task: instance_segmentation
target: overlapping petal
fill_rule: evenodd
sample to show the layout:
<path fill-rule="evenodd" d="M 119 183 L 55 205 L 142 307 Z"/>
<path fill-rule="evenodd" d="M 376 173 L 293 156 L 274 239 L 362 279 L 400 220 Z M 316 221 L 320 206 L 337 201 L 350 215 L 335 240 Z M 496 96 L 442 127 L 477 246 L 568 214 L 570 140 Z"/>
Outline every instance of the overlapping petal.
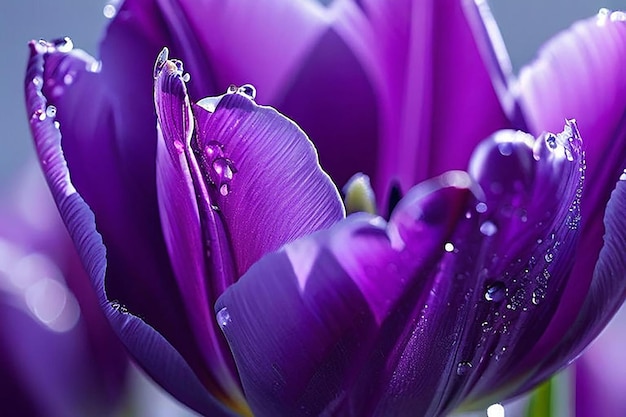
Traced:
<path fill-rule="evenodd" d="M 31 129 L 40 161 L 53 196 L 94 287 L 101 307 L 125 345 L 154 379 L 192 408 L 213 415 L 228 415 L 224 408 L 209 394 L 178 351 L 152 327 L 136 316 L 129 314 L 123 305 L 110 302 L 105 291 L 105 276 L 123 278 L 118 274 L 125 264 L 121 263 L 116 267 L 115 249 L 107 254 L 100 235 L 96 230 L 94 215 L 83 199 L 77 192 L 71 179 L 61 144 L 61 132 L 55 122 L 48 99 L 42 93 L 44 69 L 48 55 L 65 54 L 46 43 L 32 42 L 30 59 L 26 79 L 26 99 Z M 172 308 L 160 314 L 171 314 L 177 309 L 169 307 L 178 299 L 172 291 L 154 311 Z M 54 102 L 60 119 L 63 112 L 69 115 L 71 107 L 67 107 L 61 98 Z M 62 132 L 77 141 L 90 136 L 73 135 L 69 128 Z M 178 315 L 176 323 L 179 330 L 184 328 L 186 322 Z M 195 344 L 187 343 L 181 348 L 194 350 Z M 163 289 L 163 287 L 149 285 L 142 291 L 147 291 L 151 288 Z M 140 273 L 132 277 L 139 280 L 144 275 Z M 148 278 L 154 279 L 160 275 L 156 273 Z M 98 83 L 88 84 L 98 89 Z M 67 125 L 81 128 L 82 124 L 71 125 Z M 74 55 L 68 55 L 67 59 L 73 59 Z"/>
<path fill-rule="evenodd" d="M 317 230 L 327 228 L 343 217 L 343 207 L 336 188 L 319 166 L 315 150 L 302 131 L 294 124 L 271 108 L 258 106 L 243 92 L 253 87 L 242 87 L 242 91 L 207 100 L 212 106 L 191 105 L 184 81 L 180 62 L 166 60 L 157 62 L 155 97 L 159 126 L 159 145 L 157 173 L 163 228 L 170 255 L 198 344 L 204 347 L 205 357 L 217 382 L 226 393 L 239 390 L 230 368 L 230 355 L 210 310 L 218 296 L 262 256 L 291 241 Z"/>
<path fill-rule="evenodd" d="M 571 301 L 560 307 L 543 339 L 533 354 L 536 358 L 546 357 L 556 342 L 560 342 L 559 353 L 552 352 L 541 376 L 545 377 L 579 354 L 584 347 L 597 336 L 624 299 L 624 281 L 600 272 L 603 246 L 607 256 L 619 264 L 619 255 L 602 238 L 603 232 L 619 234 L 618 226 L 610 219 L 614 216 L 604 212 L 612 190 L 626 163 L 626 102 L 622 99 L 626 93 L 626 82 L 622 75 L 626 53 L 626 26 L 624 13 L 602 10 L 597 16 L 577 23 L 544 46 L 536 60 L 522 70 L 515 91 L 531 131 L 538 132 L 555 128 L 564 116 L 576 118 L 585 139 L 588 166 L 586 177 L 591 186 L 586 188 L 581 199 L 582 232 L 586 250 L 578 252 L 573 274 L 569 279 L 565 297 Z M 583 300 L 585 306 L 579 311 Z M 571 325 L 576 316 L 576 325 Z M 607 229 L 615 226 L 613 232 Z"/>
<path fill-rule="evenodd" d="M 374 183 L 378 198 L 385 200 L 393 179 L 399 183 L 404 192 L 414 184 L 450 169 L 463 169 L 476 144 L 496 130 L 513 126 L 513 101 L 506 88 L 510 75 L 507 68 L 498 64 L 507 60 L 506 55 L 486 34 L 487 30 L 482 17 L 490 18 L 485 7 L 480 12 L 474 2 L 451 1 L 435 2 L 396 1 L 392 2 L 373 0 L 360 2 L 366 22 L 350 17 L 348 24 L 356 27 L 352 42 L 354 51 L 365 50 L 370 54 L 362 59 L 365 68 L 375 65 L 380 67 L 371 71 L 380 105 L 381 126 L 378 149 L 380 155 Z M 481 105 L 481 116 L 476 115 L 476 103 Z M 489 20 L 491 34 L 496 34 L 497 30 Z"/>
<path fill-rule="evenodd" d="M 457 407 L 465 398 L 492 393 L 495 381 L 512 380 L 511 370 L 546 328 L 536 323 L 538 317 L 553 315 L 571 266 L 579 228 L 571 222 L 569 207 L 577 201 L 581 185 L 582 151 L 574 125 L 558 136 L 536 139 L 522 133 L 504 132 L 482 145 L 473 160 L 471 176 L 454 171 L 415 187 L 399 204 L 387 225 L 380 217 L 352 216 L 331 229 L 300 240 L 260 260 L 217 301 L 217 315 L 233 351 L 247 397 L 256 415 L 314 415 L 337 414 L 349 416 L 402 414 L 439 415 Z M 556 304 L 542 302 L 544 297 L 551 299 Z"/>

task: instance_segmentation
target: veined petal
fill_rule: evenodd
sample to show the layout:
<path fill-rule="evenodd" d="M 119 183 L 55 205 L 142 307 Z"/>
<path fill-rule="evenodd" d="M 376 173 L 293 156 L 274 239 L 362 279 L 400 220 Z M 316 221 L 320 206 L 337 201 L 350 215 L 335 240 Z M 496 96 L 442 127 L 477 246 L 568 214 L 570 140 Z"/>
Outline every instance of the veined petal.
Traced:
<path fill-rule="evenodd" d="M 221 218 L 213 209 L 203 178 L 191 149 L 190 141 L 194 133 L 194 121 L 190 103 L 182 76 L 182 70 L 175 61 L 167 60 L 167 48 L 159 57 L 155 82 L 155 104 L 157 112 L 159 139 L 157 157 L 157 183 L 163 232 L 172 264 L 197 344 L 201 346 L 211 377 L 209 389 L 217 396 L 225 399 L 234 408 L 241 406 L 246 409 L 230 354 L 212 313 L 212 306 L 225 287 L 234 282 L 234 261 L 231 257 L 229 245 Z"/>
<path fill-rule="evenodd" d="M 565 332 L 571 332 L 571 318 L 579 314 L 580 306 L 588 295 L 595 293 L 606 284 L 598 284 L 596 267 L 603 244 L 602 238 L 604 227 L 602 220 L 613 186 L 625 167 L 626 153 L 626 80 L 623 76 L 624 60 L 626 53 L 626 26 L 624 13 L 604 10 L 597 16 L 577 23 L 544 46 L 536 60 L 521 71 L 516 92 L 530 128 L 535 133 L 553 128 L 562 122 L 563 117 L 575 118 L 585 139 L 587 159 L 586 179 L 592 186 L 585 189 L 581 200 L 582 232 L 586 250 L 577 252 L 576 263 L 563 296 L 571 301 L 560 307 L 536 352 L 536 358 L 544 358 L 555 343 L 561 341 Z M 621 289 L 613 287 L 613 291 L 606 292 L 605 305 L 613 305 L 623 298 Z M 585 345 L 576 343 L 569 347 L 577 352 Z M 594 324 L 590 334 L 597 334 L 602 327 Z M 555 358 L 555 367 L 563 361 Z M 615 280 L 613 285 L 624 283 L 620 280 Z M 590 316 L 584 319 L 581 312 L 580 320 L 590 320 Z M 602 322 L 608 318 L 602 313 Z M 605 223 L 610 219 L 605 216 Z"/>
<path fill-rule="evenodd" d="M 129 313 L 118 303 L 110 303 L 105 290 L 105 273 L 107 280 L 125 270 L 115 254 L 109 253 L 108 263 L 101 235 L 96 231 L 94 214 L 73 185 L 61 145 L 61 132 L 55 124 L 54 111 L 60 119 L 64 113 L 68 118 L 72 112 L 70 103 L 76 103 L 76 97 L 67 92 L 52 103 L 42 94 L 45 60 L 51 55 L 66 53 L 47 43 L 30 42 L 31 54 L 26 77 L 26 102 L 37 153 L 50 189 L 97 294 L 99 303 L 119 337 L 141 365 L 159 383 L 183 402 L 194 409 L 207 414 L 225 416 L 230 415 L 206 390 L 183 357 L 162 335 L 139 318 Z M 171 314 L 177 310 L 175 294 L 169 293 L 164 299 L 148 298 L 150 303 L 162 303 L 153 311 L 164 310 L 161 314 Z M 78 95 L 86 92 L 85 87 L 92 87 L 91 93 L 103 87 L 82 73 L 84 83 L 80 88 L 73 86 L 72 90 Z M 158 274 L 150 275 L 145 270 L 133 276 L 134 279 L 150 278 L 153 285 L 146 285 L 145 291 L 164 288 L 153 284 Z M 176 315 L 178 327 L 184 329 L 186 324 Z M 77 140 L 81 135 L 73 136 L 78 132 L 70 131 L 67 137 Z M 55 72 L 56 80 L 64 80 L 63 74 Z M 102 96 L 95 95 L 94 99 L 102 100 Z M 75 59 L 73 55 L 68 55 L 66 59 Z M 53 112 L 50 104 L 57 106 Z M 88 125 L 77 124 L 84 129 Z M 100 160 L 96 157 L 92 162 Z M 77 116 L 83 114 L 77 111 Z"/>
<path fill-rule="evenodd" d="M 200 154 L 200 163 L 209 180 L 212 204 L 217 206 L 226 227 L 236 265 L 237 276 L 241 276 L 255 261 L 285 244 L 315 231 L 329 227 L 344 217 L 344 208 L 337 189 L 328 176 L 320 167 L 315 149 L 303 131 L 295 124 L 272 108 L 258 105 L 253 101 L 254 88 L 250 86 L 243 86 L 238 93 L 227 94 L 220 99 L 213 113 L 197 105 L 193 107 L 197 123 L 197 150 Z"/>
<path fill-rule="evenodd" d="M 442 415 L 458 406 L 467 396 L 488 394 L 503 374 L 508 375 L 517 360 L 543 332 L 547 323 L 537 323 L 537 318 L 552 314 L 557 306 L 542 302 L 541 295 L 559 301 L 564 281 L 568 274 L 579 230 L 570 224 L 568 216 L 580 190 L 582 154 L 574 126 L 555 138 L 556 142 L 505 132 L 484 143 L 477 155 L 471 171 L 481 188 L 464 172 L 453 171 L 414 187 L 397 206 L 388 223 L 362 214 L 351 216 L 330 229 L 296 241 L 260 260 L 217 301 L 216 311 L 232 350 L 250 406 L 259 416 L 303 414 L 308 415 L 340 414 L 348 416 L 373 415 Z"/>

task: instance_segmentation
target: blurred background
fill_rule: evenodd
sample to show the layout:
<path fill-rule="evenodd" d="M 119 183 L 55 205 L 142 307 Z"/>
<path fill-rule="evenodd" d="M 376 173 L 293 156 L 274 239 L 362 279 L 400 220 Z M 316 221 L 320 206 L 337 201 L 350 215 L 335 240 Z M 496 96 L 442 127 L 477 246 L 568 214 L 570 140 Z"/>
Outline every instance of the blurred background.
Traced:
<path fill-rule="evenodd" d="M 0 201 L 7 201 L 12 182 L 34 153 L 25 114 L 22 83 L 27 56 L 27 42 L 32 39 L 51 39 L 66 36 L 71 37 L 76 47 L 83 49 L 94 56 L 98 56 L 98 42 L 114 8 L 102 1 L 46 0 L 5 0 L 0 10 L 0 42 L 5 67 L 0 78 L 0 125 L 2 129 L 0 148 Z M 492 0 L 490 3 L 509 51 L 515 71 L 531 60 L 542 43 L 556 33 L 568 27 L 575 20 L 594 15 L 602 7 L 613 9 L 626 9 L 626 0 Z M 140 371 L 132 368 L 127 403 L 120 415 L 163 416 L 173 417 L 196 415 L 177 407 L 176 403 L 147 381 Z M 598 358 L 611 362 L 613 358 L 604 353 Z"/>

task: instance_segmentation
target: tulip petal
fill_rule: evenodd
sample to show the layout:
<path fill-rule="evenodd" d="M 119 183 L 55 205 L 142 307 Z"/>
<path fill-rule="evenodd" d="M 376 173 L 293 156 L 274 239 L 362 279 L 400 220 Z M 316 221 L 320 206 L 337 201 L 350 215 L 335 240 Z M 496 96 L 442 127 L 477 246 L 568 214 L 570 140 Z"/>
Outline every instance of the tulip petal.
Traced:
<path fill-rule="evenodd" d="M 564 117 L 575 118 L 585 138 L 588 169 L 586 173 L 587 181 L 595 186 L 586 188 L 581 199 L 582 229 L 585 250 L 578 253 L 575 266 L 564 295 L 569 301 L 561 305 L 550 326 L 534 355 L 537 359 L 545 357 L 550 349 L 563 338 L 564 334 L 570 331 L 572 318 L 579 314 L 579 308 L 587 295 L 591 281 L 603 242 L 601 238 L 603 232 L 602 215 L 609 199 L 612 186 L 622 172 L 626 158 L 626 105 L 623 98 L 626 94 L 626 80 L 623 75 L 624 59 L 626 52 L 626 26 L 624 13 L 603 11 L 597 16 L 577 23 L 544 46 L 536 60 L 521 71 L 518 85 L 515 90 L 531 131 L 535 133 L 552 129 L 561 124 Z M 622 291 L 614 290 L 606 301 L 610 306 L 622 297 Z M 592 333 L 600 331 L 598 326 Z"/>
<path fill-rule="evenodd" d="M 53 61 L 62 56 L 64 51 L 51 51 L 52 45 L 45 43 L 30 42 L 31 54 L 26 79 L 26 99 L 31 128 L 40 162 L 56 203 L 96 291 L 100 305 L 119 337 L 137 360 L 157 382 L 187 405 L 198 411 L 212 415 L 227 416 L 228 412 L 209 394 L 178 351 L 159 333 L 140 318 L 129 313 L 118 303 L 111 303 L 107 298 L 105 287 L 105 274 L 107 280 L 121 271 L 114 266 L 115 255 L 109 254 L 108 264 L 101 235 L 96 231 L 94 215 L 71 181 L 67 163 L 61 145 L 61 132 L 57 127 L 51 113 L 50 102 L 42 93 L 45 60 L 52 55 Z M 70 106 L 64 100 L 65 94 L 54 103 L 60 109 L 58 115 L 69 113 Z M 176 311 L 169 300 L 175 299 L 172 293 L 158 308 L 168 310 L 166 314 Z M 64 78 L 62 72 L 54 72 L 57 81 Z M 132 278 L 140 278 L 148 272 L 144 270 Z M 184 324 L 177 316 L 177 323 L 184 328 Z M 90 87 L 100 88 L 97 83 L 91 83 Z M 158 274 L 148 277 L 153 280 Z M 74 131 L 67 135 L 72 138 Z M 66 58 L 73 60 L 73 55 Z"/>
<path fill-rule="evenodd" d="M 370 404 L 351 390 L 378 339 L 381 327 L 403 290 L 407 288 L 411 271 L 402 264 L 382 219 L 359 212 L 330 229 L 306 237 L 290 244 L 280 251 L 270 254 L 257 263 L 219 299 L 216 307 L 218 319 L 232 348 L 248 400 L 257 416 L 291 415 L 364 415 Z M 419 235 L 430 239 L 429 244 L 414 248 L 415 263 L 427 266 L 438 257 L 448 226 L 445 218 L 443 223 L 420 222 L 425 230 Z M 423 197 L 434 211 L 446 206 L 451 212 L 464 198 L 467 190 L 457 189 L 434 190 L 429 186 Z"/>
<path fill-rule="evenodd" d="M 272 108 L 258 105 L 249 96 L 238 93 L 223 95 L 213 113 L 199 106 L 193 107 L 197 122 L 197 146 L 201 151 L 218 143 L 226 158 L 235 170 L 224 184 L 211 184 L 212 202 L 219 209 L 226 226 L 236 264 L 237 276 L 241 276 L 251 265 L 263 256 L 289 242 L 313 232 L 330 226 L 344 217 L 344 208 L 337 189 L 328 176 L 320 167 L 315 149 L 304 133 L 299 127 Z M 217 171 L 214 162 L 203 156 L 200 163 L 209 175 Z"/>
<path fill-rule="evenodd" d="M 273 103 L 286 87 L 285 80 L 290 80 L 304 58 L 328 25 L 328 20 L 321 5 L 311 1 L 278 2 L 267 0 L 241 3 L 227 3 L 217 0 L 208 0 L 201 3 L 190 1 L 177 2 L 161 0 L 159 5 L 167 17 L 175 39 L 195 41 L 199 44 L 197 48 L 180 48 L 180 56 L 175 48 L 173 52 L 182 58 L 193 75 L 205 77 L 205 71 L 210 68 L 214 85 L 219 91 L 210 91 L 190 85 L 191 91 L 201 96 L 212 95 L 225 90 L 232 83 L 240 84 L 250 83 L 258 87 L 260 100 Z M 197 67 L 193 60 L 196 55 L 211 65 Z M 179 34 L 188 28 L 191 33 L 183 35 Z"/>
<path fill-rule="evenodd" d="M 203 178 L 191 149 L 190 142 L 194 130 L 193 114 L 181 72 L 173 61 L 163 61 L 155 82 L 155 102 L 157 113 L 159 137 L 157 157 L 157 184 L 159 195 L 159 203 L 164 235 L 179 287 L 185 300 L 185 307 L 198 345 L 202 346 L 204 357 L 212 376 L 211 390 L 222 397 L 230 397 L 230 402 L 233 406 L 244 403 L 230 353 L 212 313 L 212 305 L 223 290 L 234 281 L 234 261 L 230 256 L 229 244 L 221 218 L 212 208 Z M 162 54 L 159 59 L 166 58 Z"/>
<path fill-rule="evenodd" d="M 454 171 L 414 187 L 395 208 L 389 223 L 358 213 L 328 230 L 303 238 L 260 260 L 216 302 L 217 317 L 231 346 L 250 406 L 258 416 L 305 414 L 310 415 L 442 415 L 454 409 L 469 394 L 485 395 L 516 362 L 546 327 L 536 324 L 538 318 L 553 313 L 555 306 L 540 299 L 542 295 L 558 301 L 569 272 L 578 232 L 570 215 L 580 193 L 582 154 L 574 124 L 552 142 L 551 137 L 536 139 L 520 133 L 503 132 L 482 144 L 474 158 L 470 171 L 481 187 L 463 172 Z"/>
<path fill-rule="evenodd" d="M 418 182 L 451 169 L 463 169 L 474 147 L 483 139 L 498 129 L 513 127 L 508 117 L 512 111 L 513 101 L 505 86 L 509 76 L 507 67 L 500 64 L 507 61 L 505 48 L 499 46 L 497 30 L 489 20 L 490 16 L 484 3 L 480 8 L 472 2 L 451 1 L 392 1 L 370 0 L 361 2 L 361 6 L 370 23 L 372 34 L 363 37 L 369 44 L 369 49 L 375 51 L 373 59 L 382 65 L 382 71 L 375 78 L 382 114 L 379 170 L 374 182 L 377 197 L 384 200 L 378 206 L 385 207 L 384 201 L 391 188 L 391 181 L 397 180 L 403 193 Z M 476 117 L 476 106 L 480 107 L 481 117 Z"/>

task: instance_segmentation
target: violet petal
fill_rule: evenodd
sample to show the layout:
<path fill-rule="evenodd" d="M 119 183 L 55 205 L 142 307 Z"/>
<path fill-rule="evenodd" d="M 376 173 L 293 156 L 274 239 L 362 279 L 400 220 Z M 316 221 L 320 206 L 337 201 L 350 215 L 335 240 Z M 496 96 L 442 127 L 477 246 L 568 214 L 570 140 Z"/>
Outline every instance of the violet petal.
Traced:
<path fill-rule="evenodd" d="M 57 206 L 68 229 L 98 296 L 99 303 L 119 337 L 149 374 L 166 389 L 193 409 L 212 415 L 229 415 L 222 405 L 209 395 L 180 353 L 160 334 L 141 319 L 124 311 L 123 306 L 109 302 L 105 290 L 105 274 L 111 274 L 111 258 L 107 259 L 106 250 L 101 236 L 96 230 L 94 215 L 89 207 L 78 193 L 73 185 L 61 145 L 61 131 L 55 126 L 47 98 L 42 95 L 44 64 L 50 46 L 44 43 L 30 42 L 31 54 L 26 77 L 26 102 L 37 153 Z M 55 105 L 59 107 L 59 114 L 69 114 L 72 107 L 63 108 L 65 104 L 61 98 Z M 93 88 L 99 88 L 98 82 L 88 84 Z M 61 74 L 55 73 L 56 79 L 62 79 Z M 163 305 L 159 305 L 158 310 L 164 310 Z M 149 276 L 153 283 L 156 276 Z M 133 277 L 146 276 L 139 273 Z M 96 96 L 96 100 L 103 98 Z M 170 300 L 172 295 L 168 294 Z"/>
<path fill-rule="evenodd" d="M 327 228 L 344 217 L 344 208 L 337 189 L 328 176 L 320 167 L 315 149 L 303 131 L 295 124 L 272 108 L 258 105 L 249 97 L 239 93 L 223 95 L 213 114 L 198 105 L 193 107 L 197 122 L 197 147 L 203 155 L 200 162 L 206 174 L 217 173 L 215 163 L 206 153 L 208 147 L 219 146 L 234 173 L 224 178 L 224 183 L 209 184 L 213 195 L 213 202 L 219 209 L 226 226 L 236 264 L 237 276 L 241 276 L 255 261 L 285 244 L 317 230 Z"/>

